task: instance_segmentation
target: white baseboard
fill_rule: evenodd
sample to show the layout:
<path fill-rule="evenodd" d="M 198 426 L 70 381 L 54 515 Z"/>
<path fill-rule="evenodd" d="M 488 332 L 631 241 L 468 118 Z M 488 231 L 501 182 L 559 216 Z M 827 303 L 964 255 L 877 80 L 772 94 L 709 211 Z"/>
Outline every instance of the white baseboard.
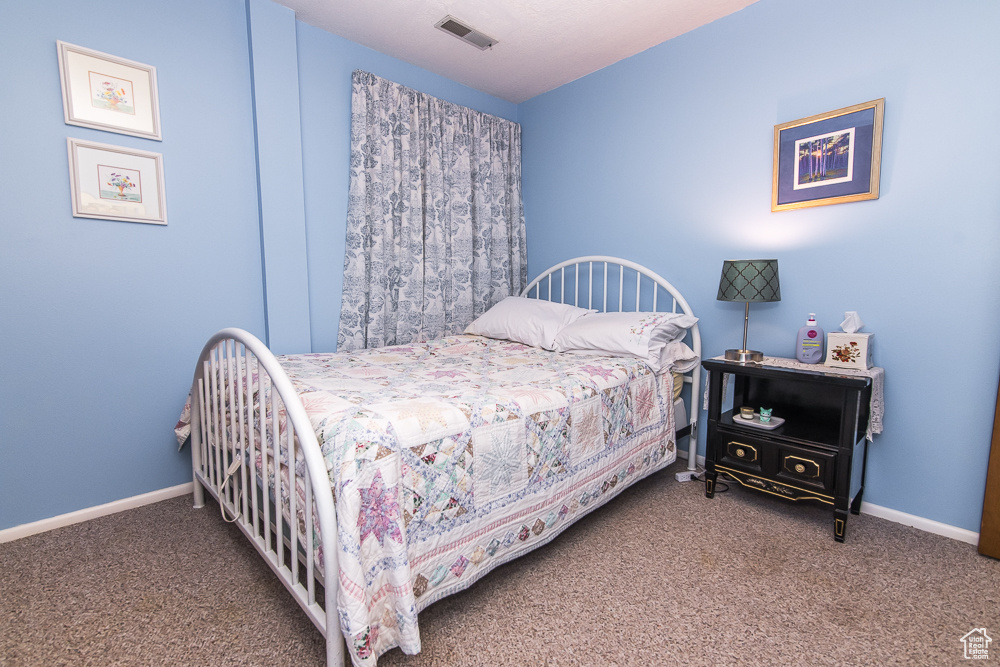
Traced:
<path fill-rule="evenodd" d="M 180 485 L 143 494 L 101 505 L 6 529 L 0 531 L 0 543 L 8 542 L 25 537 L 138 507 L 183 495 L 193 492 L 193 481 Z"/>
<path fill-rule="evenodd" d="M 911 526 L 923 531 L 943 536 L 974 545 L 978 545 L 980 534 L 976 532 L 960 528 L 914 515 L 862 501 L 861 508 L 861 513 L 881 518 L 904 525 Z M 697 465 L 704 469 L 705 461 L 703 456 L 697 455 Z M 679 458 L 687 459 L 687 450 L 678 451 Z"/>
<path fill-rule="evenodd" d="M 905 525 L 914 527 L 923 531 L 947 537 L 974 545 L 978 545 L 979 539 L 979 533 L 935 521 L 862 501 L 861 508 L 861 513 L 882 518 Z"/>
<path fill-rule="evenodd" d="M 696 455 L 696 465 L 703 469 L 705 465 L 705 458 L 701 455 Z M 684 459 L 686 461 L 688 458 L 688 453 L 687 449 L 678 449 L 678 458 Z"/>

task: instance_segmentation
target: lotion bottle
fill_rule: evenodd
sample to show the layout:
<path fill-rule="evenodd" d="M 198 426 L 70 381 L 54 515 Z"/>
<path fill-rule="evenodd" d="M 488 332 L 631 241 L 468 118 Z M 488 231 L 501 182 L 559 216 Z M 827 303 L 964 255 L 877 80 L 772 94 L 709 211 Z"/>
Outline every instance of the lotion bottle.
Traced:
<path fill-rule="evenodd" d="M 806 325 L 799 329 L 796 344 L 796 358 L 801 362 L 809 364 L 813 364 L 821 362 L 823 358 L 824 349 L 824 331 L 817 325 L 814 313 L 810 313 Z"/>

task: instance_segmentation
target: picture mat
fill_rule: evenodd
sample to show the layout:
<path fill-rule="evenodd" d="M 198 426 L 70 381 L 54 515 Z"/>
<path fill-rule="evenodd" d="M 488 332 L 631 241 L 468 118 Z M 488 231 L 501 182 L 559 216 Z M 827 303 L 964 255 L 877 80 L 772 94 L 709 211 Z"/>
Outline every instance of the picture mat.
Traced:
<path fill-rule="evenodd" d="M 63 89 L 65 123 L 159 140 L 160 135 L 156 94 L 155 68 L 62 42 L 58 42 L 61 81 Z M 93 105 L 91 72 L 107 78 L 128 81 L 131 85 L 131 113 Z"/>
<path fill-rule="evenodd" d="M 875 109 L 870 108 L 810 124 L 786 129 L 780 132 L 778 187 L 777 203 L 781 205 L 809 200 L 818 197 L 835 197 L 869 192 L 871 184 L 871 170 Z M 850 181 L 827 184 L 820 188 L 794 190 L 795 145 L 797 141 L 812 136 L 847 130 L 855 128 L 855 141 L 853 177 Z"/>
<path fill-rule="evenodd" d="M 150 153 L 100 144 L 87 143 L 69 139 L 68 145 L 70 164 L 74 217 L 82 217 L 159 224 L 166 224 L 163 187 L 162 158 L 159 154 Z M 100 177 L 100 172 L 109 168 L 140 173 L 141 201 L 112 200 L 101 196 L 102 188 L 108 191 L 109 187 Z"/>

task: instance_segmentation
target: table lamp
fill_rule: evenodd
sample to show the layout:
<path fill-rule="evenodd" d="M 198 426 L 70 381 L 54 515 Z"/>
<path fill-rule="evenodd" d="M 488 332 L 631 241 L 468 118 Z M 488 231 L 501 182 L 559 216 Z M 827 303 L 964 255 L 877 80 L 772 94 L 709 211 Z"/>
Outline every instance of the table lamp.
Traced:
<path fill-rule="evenodd" d="M 776 259 L 758 259 L 754 260 L 724 260 L 717 301 L 745 302 L 743 342 L 741 349 L 727 349 L 724 358 L 742 363 L 760 361 L 764 358 L 761 352 L 747 349 L 747 334 L 750 302 L 780 302 L 780 290 L 778 274 L 778 263 Z"/>

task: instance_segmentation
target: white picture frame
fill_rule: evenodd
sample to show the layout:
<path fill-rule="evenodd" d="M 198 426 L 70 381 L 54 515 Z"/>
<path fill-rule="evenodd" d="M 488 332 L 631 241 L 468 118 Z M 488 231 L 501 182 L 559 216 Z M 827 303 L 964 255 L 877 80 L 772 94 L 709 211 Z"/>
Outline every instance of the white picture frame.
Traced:
<path fill-rule="evenodd" d="M 74 125 L 161 141 L 155 67 L 57 40 L 57 47 L 65 123 Z"/>
<path fill-rule="evenodd" d="M 99 143 L 68 138 L 67 143 L 69 162 L 72 208 L 74 217 L 166 225 L 165 187 L 162 154 Z"/>

